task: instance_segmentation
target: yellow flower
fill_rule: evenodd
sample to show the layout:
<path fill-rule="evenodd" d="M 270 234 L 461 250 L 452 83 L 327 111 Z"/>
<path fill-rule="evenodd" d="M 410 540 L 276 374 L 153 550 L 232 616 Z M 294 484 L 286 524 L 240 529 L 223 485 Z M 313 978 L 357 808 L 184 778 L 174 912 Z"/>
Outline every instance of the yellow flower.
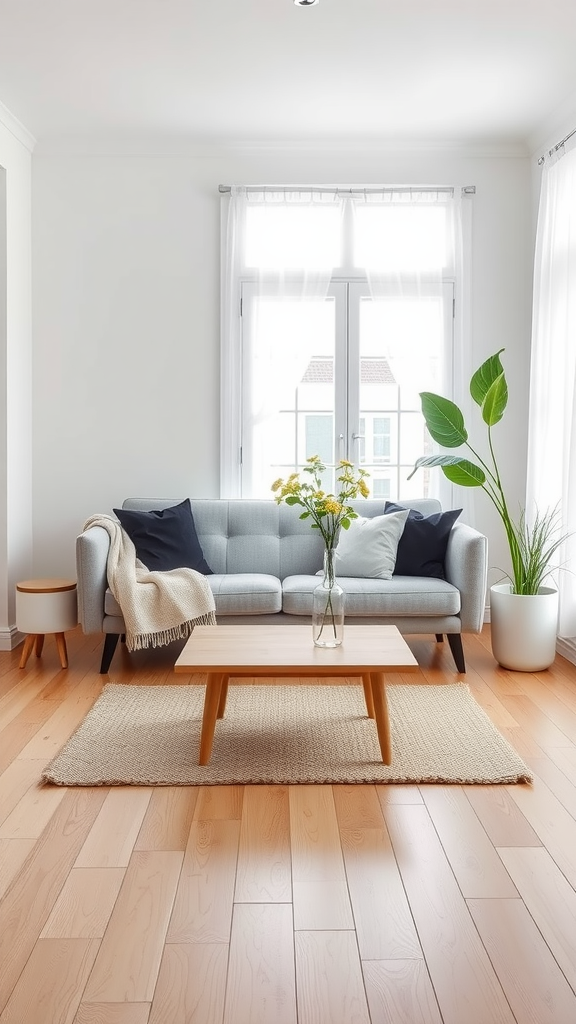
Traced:
<path fill-rule="evenodd" d="M 277 491 L 283 484 L 283 479 L 279 478 L 272 484 L 271 489 L 273 492 Z"/>
<path fill-rule="evenodd" d="M 323 502 L 325 511 L 330 514 L 336 515 L 341 512 L 343 507 L 341 503 L 336 500 L 333 496 L 328 496 Z"/>
<path fill-rule="evenodd" d="M 365 481 L 362 478 L 358 483 L 358 488 L 361 495 L 365 498 L 367 498 L 369 494 L 369 489 Z"/>

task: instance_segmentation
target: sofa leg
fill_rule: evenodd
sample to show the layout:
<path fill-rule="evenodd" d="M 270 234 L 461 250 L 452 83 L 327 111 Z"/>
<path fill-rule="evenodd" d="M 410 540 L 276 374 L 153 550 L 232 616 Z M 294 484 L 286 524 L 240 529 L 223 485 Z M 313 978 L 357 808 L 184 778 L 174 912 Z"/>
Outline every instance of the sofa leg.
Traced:
<path fill-rule="evenodd" d="M 443 642 L 444 636 L 443 638 L 443 634 L 436 634 L 436 642 L 440 643 Z"/>
<path fill-rule="evenodd" d="M 457 669 L 459 673 L 465 673 L 466 669 L 462 641 L 461 634 L 453 633 L 449 633 L 447 636 L 449 644 Z"/>
<path fill-rule="evenodd" d="M 105 674 L 107 673 L 115 651 L 119 636 L 118 634 L 106 634 L 104 644 L 100 669 L 100 674 Z"/>

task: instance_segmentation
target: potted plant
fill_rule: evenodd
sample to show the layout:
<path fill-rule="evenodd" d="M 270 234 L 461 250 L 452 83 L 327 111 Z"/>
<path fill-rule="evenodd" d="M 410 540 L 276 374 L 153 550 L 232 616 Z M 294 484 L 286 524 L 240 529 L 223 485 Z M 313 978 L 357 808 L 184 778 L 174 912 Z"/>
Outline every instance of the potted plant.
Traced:
<path fill-rule="evenodd" d="M 496 659 L 503 667 L 523 671 L 537 671 L 549 667 L 555 656 L 558 607 L 558 591 L 544 582 L 552 571 L 552 557 L 565 538 L 558 533 L 558 509 L 537 514 L 530 523 L 525 512 L 521 511 L 516 521 L 510 514 L 493 445 L 492 429 L 502 418 L 508 402 L 508 387 L 500 356 L 502 348 L 482 364 L 470 380 L 470 394 L 480 410 L 488 432 L 488 455 L 485 460 L 470 446 L 462 412 L 452 401 L 430 392 L 421 392 L 422 411 L 431 437 L 444 448 L 454 449 L 465 445 L 477 462 L 460 456 L 442 455 L 418 458 L 410 477 L 421 467 L 440 466 L 448 479 L 455 484 L 482 488 L 495 506 L 505 530 L 512 567 L 507 582 L 491 586 L 490 593 L 492 648 Z"/>

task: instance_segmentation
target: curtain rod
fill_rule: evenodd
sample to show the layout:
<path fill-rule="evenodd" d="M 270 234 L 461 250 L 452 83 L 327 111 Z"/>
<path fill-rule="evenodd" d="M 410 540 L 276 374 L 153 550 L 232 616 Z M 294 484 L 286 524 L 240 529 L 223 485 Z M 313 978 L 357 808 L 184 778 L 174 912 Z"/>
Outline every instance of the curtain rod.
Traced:
<path fill-rule="evenodd" d="M 576 134 L 576 128 L 569 133 L 559 142 L 548 151 L 548 157 L 552 157 L 554 153 L 558 151 L 568 140 Z M 537 162 L 540 167 L 545 161 L 546 157 L 545 153 L 539 157 Z"/>
<path fill-rule="evenodd" d="M 454 187 L 410 186 L 371 188 L 330 188 L 319 186 L 246 186 L 246 192 L 280 192 L 303 191 L 320 191 L 335 194 L 377 194 L 399 192 L 428 192 L 432 193 L 443 192 L 450 194 L 454 193 Z M 461 189 L 462 194 L 476 194 L 476 186 L 466 186 Z M 220 193 L 230 193 L 231 185 L 219 184 L 218 189 Z"/>

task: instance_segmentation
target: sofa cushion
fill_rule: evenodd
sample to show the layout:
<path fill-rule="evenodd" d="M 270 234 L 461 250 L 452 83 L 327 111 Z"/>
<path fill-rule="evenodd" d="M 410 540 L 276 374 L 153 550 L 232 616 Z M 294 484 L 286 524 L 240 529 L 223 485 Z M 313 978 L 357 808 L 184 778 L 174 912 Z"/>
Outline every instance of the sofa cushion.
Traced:
<path fill-rule="evenodd" d="M 423 516 L 421 512 L 410 509 L 398 545 L 394 574 L 405 576 L 415 576 L 445 579 L 444 561 L 451 529 L 461 513 L 463 509 L 451 510 Z M 396 515 L 403 506 L 390 502 L 385 503 L 385 514 Z"/>
<path fill-rule="evenodd" d="M 337 576 L 391 579 L 395 566 L 398 545 L 409 511 L 405 509 L 388 514 L 369 518 L 360 516 L 352 520 L 348 529 L 341 529 L 335 555 L 334 569 Z"/>
<path fill-rule="evenodd" d="M 460 591 L 446 581 L 435 578 L 394 576 L 392 580 L 338 577 L 338 582 L 345 593 L 345 616 L 402 616 L 435 617 L 460 614 Z M 297 615 L 312 615 L 312 592 L 318 585 L 318 576 L 295 575 L 284 579 L 282 587 L 282 609 L 285 613 Z"/>
<path fill-rule="evenodd" d="M 216 615 L 253 615 L 275 613 L 282 611 L 282 590 L 280 580 L 273 576 L 260 573 L 232 573 L 228 574 L 213 574 L 207 579 L 214 596 Z"/>
<path fill-rule="evenodd" d="M 134 545 L 138 559 L 151 571 L 169 571 L 176 568 L 187 567 L 206 575 L 213 573 L 205 560 L 197 535 L 189 498 L 178 504 L 162 509 L 146 511 L 121 509 L 112 509 Z"/>

